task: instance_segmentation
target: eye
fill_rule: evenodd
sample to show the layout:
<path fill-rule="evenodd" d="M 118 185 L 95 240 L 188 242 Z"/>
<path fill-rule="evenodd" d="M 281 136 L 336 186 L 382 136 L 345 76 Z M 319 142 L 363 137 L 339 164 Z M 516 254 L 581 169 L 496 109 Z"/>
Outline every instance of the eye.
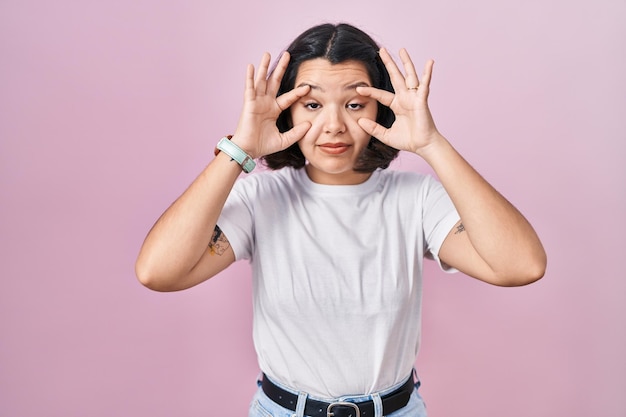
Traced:
<path fill-rule="evenodd" d="M 304 107 L 310 110 L 315 110 L 320 108 L 321 106 L 319 103 L 311 102 L 304 104 Z"/>
<path fill-rule="evenodd" d="M 360 103 L 350 103 L 346 105 L 347 108 L 351 110 L 359 110 L 364 108 L 366 106 Z"/>

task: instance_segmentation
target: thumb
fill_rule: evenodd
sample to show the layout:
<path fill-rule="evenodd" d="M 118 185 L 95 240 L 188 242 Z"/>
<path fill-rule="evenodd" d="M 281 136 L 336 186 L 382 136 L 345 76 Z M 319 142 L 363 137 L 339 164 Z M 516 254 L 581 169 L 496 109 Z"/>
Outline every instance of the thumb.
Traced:
<path fill-rule="evenodd" d="M 296 125 L 289 130 L 283 133 L 282 136 L 286 146 L 284 146 L 285 149 L 301 139 L 302 139 L 311 127 L 310 122 L 303 122 Z"/>
<path fill-rule="evenodd" d="M 384 138 L 388 130 L 388 129 L 377 123 L 369 119 L 365 118 L 360 118 L 357 122 L 363 130 L 372 136 L 384 142 Z"/>

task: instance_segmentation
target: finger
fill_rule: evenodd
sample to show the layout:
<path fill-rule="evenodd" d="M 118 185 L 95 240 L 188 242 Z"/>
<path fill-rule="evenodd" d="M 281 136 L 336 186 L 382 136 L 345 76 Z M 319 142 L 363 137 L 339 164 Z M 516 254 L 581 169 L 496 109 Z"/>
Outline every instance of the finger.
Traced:
<path fill-rule="evenodd" d="M 294 103 L 302 97 L 306 96 L 310 89 L 310 85 L 303 85 L 292 90 L 276 98 L 276 101 L 281 110 L 284 110 L 288 108 Z"/>
<path fill-rule="evenodd" d="M 290 56 L 289 52 L 285 51 L 281 56 L 278 61 L 275 68 L 270 76 L 268 81 L 267 92 L 269 94 L 276 95 L 280 87 L 281 81 L 284 74 L 287 68 L 289 62 Z"/>
<path fill-rule="evenodd" d="M 430 59 L 425 65 L 424 71 L 422 77 L 422 84 L 428 88 L 430 84 L 432 77 L 432 73 L 434 64 L 434 60 Z"/>
<path fill-rule="evenodd" d="M 372 136 L 384 142 L 385 137 L 387 133 L 388 129 L 377 123 L 369 119 L 365 118 L 360 118 L 357 122 L 363 130 Z"/>
<path fill-rule="evenodd" d="M 254 87 L 254 74 L 255 70 L 253 64 L 248 64 L 246 72 L 245 88 L 244 93 L 244 97 L 249 100 L 254 99 L 256 95 Z"/>
<path fill-rule="evenodd" d="M 386 68 L 390 76 L 391 81 L 393 86 L 396 91 L 400 88 L 406 88 L 404 76 L 401 72 L 393 59 L 386 49 L 381 48 L 379 52 L 380 57 Z"/>
<path fill-rule="evenodd" d="M 400 51 L 400 57 L 403 64 L 404 69 L 405 73 L 405 84 L 407 88 L 415 88 L 419 87 L 420 83 L 416 72 L 415 67 L 406 49 L 402 48 Z"/>
<path fill-rule="evenodd" d="M 370 97 L 376 100 L 385 106 L 390 107 L 395 97 L 395 94 L 388 91 L 379 89 L 372 87 L 364 87 L 360 86 L 356 89 L 358 94 L 366 97 Z"/>
<path fill-rule="evenodd" d="M 271 58 L 269 53 L 265 52 L 263 55 L 258 68 L 257 74 L 255 80 L 255 86 L 257 93 L 265 94 L 267 85 L 267 78 L 268 70 Z"/>
<path fill-rule="evenodd" d="M 311 123 L 307 122 L 303 122 L 296 125 L 289 130 L 281 134 L 285 144 L 284 149 L 290 146 L 304 137 L 311 127 Z"/>

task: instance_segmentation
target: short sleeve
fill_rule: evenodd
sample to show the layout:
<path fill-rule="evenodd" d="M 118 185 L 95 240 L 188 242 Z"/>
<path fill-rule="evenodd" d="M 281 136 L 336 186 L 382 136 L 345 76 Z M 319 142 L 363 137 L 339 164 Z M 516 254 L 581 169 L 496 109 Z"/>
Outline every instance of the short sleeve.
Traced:
<path fill-rule="evenodd" d="M 459 221 L 460 217 L 453 203 L 441 183 L 429 176 L 425 188 L 423 196 L 423 225 L 426 244 L 425 253 L 425 257 L 435 260 L 444 271 L 449 272 L 457 272 L 457 270 L 447 265 L 441 261 L 438 254 L 441 247 L 445 239 L 453 228 Z"/>
<path fill-rule="evenodd" d="M 249 182 L 243 179 L 239 179 L 235 184 L 229 195 L 218 220 L 217 224 L 228 240 L 234 252 L 236 260 L 251 259 L 254 237 L 254 220 L 251 200 L 252 196 L 248 191 L 251 185 Z"/>

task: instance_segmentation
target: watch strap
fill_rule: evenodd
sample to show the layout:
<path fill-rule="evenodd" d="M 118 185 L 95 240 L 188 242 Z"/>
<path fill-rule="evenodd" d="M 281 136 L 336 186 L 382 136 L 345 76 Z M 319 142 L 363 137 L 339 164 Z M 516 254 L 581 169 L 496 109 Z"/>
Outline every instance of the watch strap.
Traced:
<path fill-rule="evenodd" d="M 254 159 L 244 151 L 241 148 L 231 141 L 229 137 L 222 137 L 218 142 L 216 149 L 223 152 L 239 164 L 244 172 L 247 173 L 251 172 L 256 166 Z"/>

